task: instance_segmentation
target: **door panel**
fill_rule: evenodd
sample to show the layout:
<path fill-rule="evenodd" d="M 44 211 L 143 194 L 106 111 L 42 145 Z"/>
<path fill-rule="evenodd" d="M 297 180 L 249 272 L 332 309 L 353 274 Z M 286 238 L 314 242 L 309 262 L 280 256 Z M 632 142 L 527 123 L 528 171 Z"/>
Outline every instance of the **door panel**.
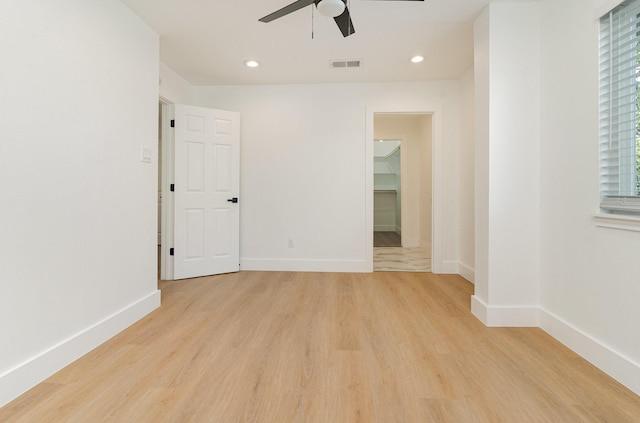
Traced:
<path fill-rule="evenodd" d="M 185 209 L 185 216 L 187 221 L 186 226 L 186 235 L 187 247 L 185 257 L 186 260 L 202 260 L 205 258 L 204 249 L 204 237 L 205 233 L 204 226 L 205 222 L 203 209 L 195 209 Z"/>
<path fill-rule="evenodd" d="M 229 193 L 232 191 L 231 181 L 232 182 L 231 168 L 225 165 L 230 162 L 232 153 L 231 148 L 225 145 L 215 145 L 215 167 L 216 171 L 215 178 L 215 183 L 216 191 L 220 192 Z"/>
<path fill-rule="evenodd" d="M 214 255 L 217 257 L 221 257 L 230 256 L 232 252 L 232 243 L 231 241 L 232 235 L 228 229 L 232 227 L 232 218 L 230 209 L 218 209 L 214 211 L 214 219 L 215 229 L 218 236 L 215 241 L 215 246 Z"/>
<path fill-rule="evenodd" d="M 174 279 L 179 279 L 239 271 L 239 204 L 227 200 L 239 197 L 239 113 L 182 105 L 173 105 L 173 114 L 175 122 L 174 134 L 175 144 L 174 243 Z"/>
<path fill-rule="evenodd" d="M 205 186 L 205 145 L 201 142 L 186 142 L 187 154 L 187 191 L 191 193 L 203 193 Z"/>

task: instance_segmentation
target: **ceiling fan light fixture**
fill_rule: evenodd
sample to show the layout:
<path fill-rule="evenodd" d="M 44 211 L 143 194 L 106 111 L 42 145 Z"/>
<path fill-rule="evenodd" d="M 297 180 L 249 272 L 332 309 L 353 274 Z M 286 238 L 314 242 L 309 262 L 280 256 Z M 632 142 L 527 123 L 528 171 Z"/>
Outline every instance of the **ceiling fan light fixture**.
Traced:
<path fill-rule="evenodd" d="M 322 0 L 316 4 L 317 8 L 321 15 L 329 17 L 334 18 L 341 15 L 344 11 L 346 6 L 342 0 Z"/>

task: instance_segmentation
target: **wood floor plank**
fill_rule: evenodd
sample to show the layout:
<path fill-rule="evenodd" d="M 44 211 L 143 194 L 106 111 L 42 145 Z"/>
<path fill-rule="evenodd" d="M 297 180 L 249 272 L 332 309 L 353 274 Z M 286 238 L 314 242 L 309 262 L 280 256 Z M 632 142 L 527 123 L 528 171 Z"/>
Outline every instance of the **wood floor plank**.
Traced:
<path fill-rule="evenodd" d="M 234 274 L 162 283 L 162 307 L 0 410 L 0 421 L 13 423 L 136 422 L 298 422 L 302 423 L 349 422 L 536 422 L 593 422 L 636 423 L 640 421 L 640 398 L 543 332 L 534 328 L 486 328 L 469 311 L 473 286 L 458 276 L 423 273 L 387 273 L 359 274 L 268 272 L 242 272 Z"/>

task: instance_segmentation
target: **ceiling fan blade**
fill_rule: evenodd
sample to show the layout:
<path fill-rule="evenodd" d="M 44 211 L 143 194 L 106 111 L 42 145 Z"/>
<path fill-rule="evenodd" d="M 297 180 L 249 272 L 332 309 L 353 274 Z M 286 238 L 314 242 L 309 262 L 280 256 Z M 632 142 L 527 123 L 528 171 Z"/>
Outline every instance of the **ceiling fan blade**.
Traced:
<path fill-rule="evenodd" d="M 353 26 L 353 23 L 350 17 L 350 12 L 346 6 L 344 12 L 340 15 L 334 18 L 335 21 L 341 32 L 344 37 L 346 37 L 355 33 L 355 30 Z"/>
<path fill-rule="evenodd" d="M 298 0 L 260 19 L 258 21 L 267 23 L 284 16 L 310 5 L 314 3 L 314 0 Z"/>

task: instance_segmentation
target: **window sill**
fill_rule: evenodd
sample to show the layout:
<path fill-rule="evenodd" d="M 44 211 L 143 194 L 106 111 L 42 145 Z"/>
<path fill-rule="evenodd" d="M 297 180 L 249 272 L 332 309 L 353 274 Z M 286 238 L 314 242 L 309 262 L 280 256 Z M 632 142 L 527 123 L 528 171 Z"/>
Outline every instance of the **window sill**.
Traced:
<path fill-rule="evenodd" d="M 640 232 L 640 216 L 636 216 L 617 214 L 598 213 L 593 216 L 598 227 Z"/>

